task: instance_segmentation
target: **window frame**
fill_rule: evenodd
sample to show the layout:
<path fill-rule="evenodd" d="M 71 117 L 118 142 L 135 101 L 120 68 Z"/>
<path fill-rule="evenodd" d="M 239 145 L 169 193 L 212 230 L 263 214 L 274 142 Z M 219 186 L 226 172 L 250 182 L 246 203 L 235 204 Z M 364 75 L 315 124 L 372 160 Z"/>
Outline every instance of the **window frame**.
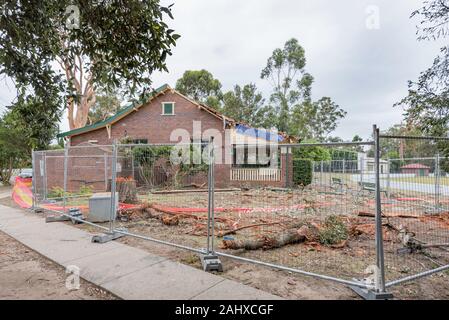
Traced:
<path fill-rule="evenodd" d="M 161 103 L 162 111 L 161 115 L 166 116 L 174 116 L 175 114 L 175 102 L 166 101 Z M 165 105 L 167 104 L 171 104 L 172 106 L 172 113 L 168 114 L 169 113 L 165 113 Z"/>

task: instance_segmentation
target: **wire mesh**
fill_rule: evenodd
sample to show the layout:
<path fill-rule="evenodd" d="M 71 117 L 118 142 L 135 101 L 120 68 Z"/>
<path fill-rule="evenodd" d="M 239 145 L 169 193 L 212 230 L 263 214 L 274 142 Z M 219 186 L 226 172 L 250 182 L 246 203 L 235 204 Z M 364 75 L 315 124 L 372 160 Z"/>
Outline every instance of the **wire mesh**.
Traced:
<path fill-rule="evenodd" d="M 374 280 L 368 273 L 373 271 L 379 252 L 376 243 L 376 187 L 380 190 L 382 214 L 382 232 L 387 282 L 395 281 L 449 265 L 449 139 L 384 137 L 380 138 L 380 157 L 378 169 L 380 184 L 376 184 L 375 146 L 372 142 L 337 144 L 276 145 L 263 148 L 245 145 L 231 147 L 231 163 L 222 162 L 228 155 L 217 152 L 214 165 L 210 167 L 212 144 L 201 142 L 182 144 L 123 144 L 112 146 L 87 145 L 71 146 L 63 150 L 37 151 L 33 152 L 33 185 L 35 205 L 51 212 L 66 212 L 72 208 L 79 209 L 85 218 L 99 226 L 109 223 L 112 229 L 126 228 L 128 233 L 144 240 L 149 238 L 195 250 L 211 246 L 211 250 L 223 255 L 295 271 L 300 271 L 344 281 L 366 278 L 367 285 L 372 285 Z M 108 204 L 106 209 L 114 213 L 101 220 L 92 220 L 91 197 L 104 195 Z M 115 211 L 111 194 L 114 188 L 117 194 L 117 206 Z"/>
<path fill-rule="evenodd" d="M 120 208 L 117 214 L 116 228 L 125 228 L 131 233 L 195 249 L 207 248 L 208 213 L 208 200 L 209 148 L 207 143 L 194 143 L 190 144 L 163 145 L 143 144 L 117 145 L 117 167 L 116 190 L 119 197 Z"/>
<path fill-rule="evenodd" d="M 34 205 L 39 208 L 44 209 L 46 213 L 52 215 L 64 212 L 66 213 L 71 209 L 77 209 L 83 215 L 86 220 L 91 220 L 90 212 L 89 199 L 95 194 L 107 192 L 111 177 L 111 163 L 112 159 L 111 146 L 98 146 L 87 145 L 83 146 L 75 146 L 64 149 L 41 151 L 35 151 L 33 159 L 34 175 L 33 179 L 34 197 Z"/>
<path fill-rule="evenodd" d="M 367 278 L 366 270 L 371 265 L 375 265 L 375 219 L 358 216 L 361 211 L 374 216 L 374 189 L 365 188 L 362 182 L 366 182 L 374 176 L 374 168 L 369 166 L 374 160 L 364 155 L 371 146 L 367 145 L 349 144 L 343 147 L 338 145 L 318 144 L 311 146 L 280 146 L 264 156 L 271 160 L 263 163 L 259 160 L 260 153 L 251 155 L 251 148 L 241 152 L 243 161 L 230 165 L 230 184 L 238 189 L 215 192 L 215 229 L 217 248 L 219 252 L 249 259 L 347 280 Z M 214 183 L 221 183 L 217 176 Z M 240 157 L 234 156 L 234 160 Z"/>
<path fill-rule="evenodd" d="M 35 206 L 39 207 L 55 203 L 59 200 L 57 196 L 62 196 L 63 193 L 64 177 L 63 173 L 64 169 L 64 150 L 58 150 L 34 151 L 34 173 L 33 182 Z M 59 194 L 55 194 L 57 189 Z"/>
<path fill-rule="evenodd" d="M 388 165 L 388 172 L 381 175 L 381 188 L 385 191 L 383 195 L 382 206 L 385 264 L 387 281 L 392 281 L 407 277 L 441 267 L 449 264 L 449 178 L 447 173 L 449 169 L 449 160 L 448 155 L 449 139 L 441 139 L 410 137 L 383 137 L 381 141 L 381 157 Z"/>

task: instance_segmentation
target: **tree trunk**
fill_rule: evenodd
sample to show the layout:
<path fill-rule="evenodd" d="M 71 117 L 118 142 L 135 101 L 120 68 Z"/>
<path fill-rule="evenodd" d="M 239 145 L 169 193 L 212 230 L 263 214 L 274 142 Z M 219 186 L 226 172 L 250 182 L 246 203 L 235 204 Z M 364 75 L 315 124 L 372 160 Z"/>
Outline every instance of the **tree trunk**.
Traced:
<path fill-rule="evenodd" d="M 223 240 L 223 247 L 226 249 L 235 249 L 256 250 L 261 249 L 265 250 L 282 247 L 288 244 L 299 243 L 304 242 L 307 240 L 316 240 L 317 238 L 318 231 L 316 227 L 303 223 L 299 223 L 299 225 L 293 225 L 294 227 L 274 235 L 260 235 L 257 239 L 241 240 Z"/>
<path fill-rule="evenodd" d="M 131 204 L 138 203 L 137 193 L 137 189 L 135 180 L 126 180 L 122 181 L 118 180 L 116 183 L 116 192 L 118 192 L 119 196 L 119 202 L 124 203 L 129 203 Z"/>

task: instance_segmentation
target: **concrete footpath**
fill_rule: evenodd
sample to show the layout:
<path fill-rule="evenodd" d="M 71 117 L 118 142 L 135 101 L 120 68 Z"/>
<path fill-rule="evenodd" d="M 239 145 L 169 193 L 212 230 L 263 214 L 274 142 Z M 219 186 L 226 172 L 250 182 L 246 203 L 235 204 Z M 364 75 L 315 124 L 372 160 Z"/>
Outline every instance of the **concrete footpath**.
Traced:
<path fill-rule="evenodd" d="M 123 299 L 173 299 L 188 300 L 231 299 L 235 300 L 250 299 L 280 299 L 280 297 L 253 288 L 167 259 L 117 242 L 112 242 L 101 244 L 91 242 L 92 234 L 63 223 L 46 223 L 42 217 L 38 217 L 29 212 L 0 205 L 0 230 L 11 236 L 35 251 L 55 262 L 65 267 L 72 265 L 80 267 L 80 276 L 86 280 L 107 290 Z"/>

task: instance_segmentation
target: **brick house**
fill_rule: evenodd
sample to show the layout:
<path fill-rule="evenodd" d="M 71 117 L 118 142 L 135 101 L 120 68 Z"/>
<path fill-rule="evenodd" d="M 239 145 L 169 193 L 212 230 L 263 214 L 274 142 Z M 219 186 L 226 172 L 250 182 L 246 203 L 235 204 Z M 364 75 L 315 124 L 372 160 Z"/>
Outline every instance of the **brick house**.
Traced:
<path fill-rule="evenodd" d="M 159 88 L 148 98 L 147 102 L 137 106 L 131 105 L 103 121 L 90 125 L 59 134 L 58 138 L 64 138 L 71 147 L 70 151 L 74 154 L 86 149 L 103 148 L 98 154 L 105 154 L 104 167 L 104 172 L 99 173 L 94 170 L 85 173 L 72 167 L 77 164 L 69 165 L 69 171 L 77 172 L 76 179 L 80 184 L 84 180 L 86 184 L 96 183 L 101 190 L 101 179 L 104 185 L 104 176 L 110 175 L 110 164 L 107 160 L 108 156 L 107 147 L 115 142 L 119 143 L 125 139 L 134 143 L 159 144 L 185 142 L 181 136 L 187 134 L 190 138 L 190 142 L 200 140 L 207 141 L 214 136 L 214 144 L 218 145 L 221 150 L 216 149 L 215 182 L 218 187 L 235 186 L 274 186 L 283 187 L 291 184 L 292 160 L 285 147 L 277 148 L 277 166 L 247 164 L 251 158 L 250 145 L 263 141 L 269 144 L 275 143 L 284 144 L 299 142 L 297 138 L 281 133 L 263 130 L 256 130 L 243 123 L 239 123 L 209 107 L 192 100 L 167 85 Z M 90 148 L 72 148 L 76 146 L 90 146 Z M 69 177 L 70 182 L 76 177 Z M 94 175 L 100 175 L 96 180 Z"/>

